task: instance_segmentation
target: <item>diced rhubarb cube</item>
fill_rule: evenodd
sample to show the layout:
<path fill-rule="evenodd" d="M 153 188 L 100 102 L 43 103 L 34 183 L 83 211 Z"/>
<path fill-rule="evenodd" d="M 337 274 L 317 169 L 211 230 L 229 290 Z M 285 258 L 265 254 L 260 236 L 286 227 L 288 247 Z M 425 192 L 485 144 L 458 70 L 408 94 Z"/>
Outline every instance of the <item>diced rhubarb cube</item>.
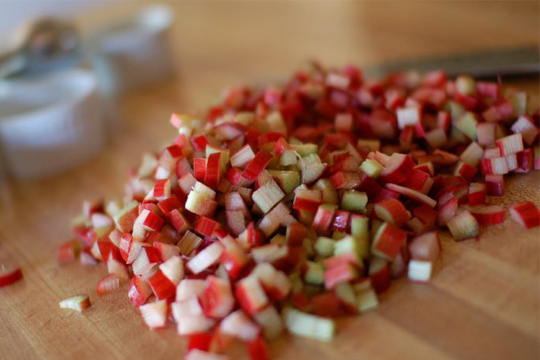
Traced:
<path fill-rule="evenodd" d="M 220 324 L 220 330 L 224 333 L 238 338 L 244 341 L 253 341 L 258 337 L 260 332 L 260 328 L 241 310 L 237 310 L 226 317 Z"/>
<path fill-rule="evenodd" d="M 209 246 L 204 249 L 200 252 L 187 263 L 187 266 L 192 273 L 196 274 L 200 273 L 214 264 L 218 261 L 221 255 L 224 250 L 223 246 L 218 242 L 214 242 Z"/>
<path fill-rule="evenodd" d="M 450 231 L 455 240 L 461 240 L 478 237 L 479 232 L 479 228 L 478 223 L 474 216 L 467 210 L 462 209 L 462 211 L 457 213 L 454 217 L 449 220 L 447 224 Z"/>
<path fill-rule="evenodd" d="M 268 298 L 265 293 L 264 290 L 257 277 L 253 276 L 248 276 L 237 283 L 235 294 L 236 298 L 242 307 L 248 314 L 252 314 L 257 312 L 264 308 L 269 302 Z"/>
<path fill-rule="evenodd" d="M 414 164 L 410 158 L 406 155 L 395 153 L 390 157 L 390 161 L 389 163 L 380 174 L 379 177 L 382 181 L 389 183 L 399 184 L 405 181 L 409 174 L 413 170 Z"/>
<path fill-rule="evenodd" d="M 146 281 L 139 278 L 135 276 L 132 279 L 128 289 L 128 296 L 130 300 L 135 307 L 138 307 L 144 304 L 148 298 L 152 293 L 152 289 Z"/>
<path fill-rule="evenodd" d="M 268 164 L 273 156 L 262 150 L 260 150 L 255 156 L 248 164 L 244 170 L 241 176 L 250 181 L 254 181 L 260 173 Z"/>
<path fill-rule="evenodd" d="M 540 226 L 540 211 L 534 203 L 528 201 L 523 203 L 513 205 L 509 207 L 510 214 L 513 220 L 520 224 L 528 229 L 534 227 Z"/>
<path fill-rule="evenodd" d="M 149 328 L 153 329 L 165 327 L 167 319 L 167 303 L 164 299 L 156 302 L 143 305 L 140 306 L 139 309 L 143 318 L 143 319 Z"/>
<path fill-rule="evenodd" d="M 376 215 L 382 220 L 390 223 L 400 228 L 406 222 L 410 219 L 411 215 L 406 209 L 400 201 L 395 199 L 389 199 L 376 203 L 374 209 Z"/>
<path fill-rule="evenodd" d="M 204 290 L 201 295 L 201 303 L 205 316 L 212 318 L 223 318 L 232 311 L 235 302 L 229 281 L 218 278 L 214 276 L 209 276 L 206 281 Z"/>
<path fill-rule="evenodd" d="M 372 249 L 373 253 L 384 258 L 389 260 L 393 260 L 397 255 L 401 246 L 403 245 L 407 238 L 407 234 L 403 231 L 394 226 L 387 222 L 380 227 L 374 237 L 372 245 Z"/>
<path fill-rule="evenodd" d="M 334 216 L 337 206 L 330 204 L 323 204 L 318 207 L 312 226 L 319 233 L 323 235 L 328 234 L 330 230 L 330 226 L 331 226 L 333 222 Z"/>
<path fill-rule="evenodd" d="M 171 297 L 175 294 L 176 288 L 175 284 L 167 277 L 163 273 L 162 271 L 158 271 L 148 279 L 153 292 L 159 300 L 166 299 Z"/>

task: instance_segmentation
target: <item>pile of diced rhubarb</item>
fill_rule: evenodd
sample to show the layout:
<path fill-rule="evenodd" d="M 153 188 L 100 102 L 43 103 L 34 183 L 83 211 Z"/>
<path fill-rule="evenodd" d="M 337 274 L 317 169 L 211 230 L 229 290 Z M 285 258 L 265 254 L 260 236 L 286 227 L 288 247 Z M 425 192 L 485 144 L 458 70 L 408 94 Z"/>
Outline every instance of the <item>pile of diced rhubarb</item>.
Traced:
<path fill-rule="evenodd" d="M 539 208 L 530 201 L 505 208 L 490 203 L 492 197 L 503 195 L 503 175 L 529 172 L 540 168 L 539 113 L 529 114 L 526 93 L 502 88 L 499 83 L 479 82 L 465 75 L 451 81 L 441 70 L 423 76 L 413 73 L 393 74 L 380 81 L 365 81 L 359 68 L 325 69 L 315 63 L 310 69 L 297 72 L 284 85 L 265 88 L 236 87 L 226 92 L 221 102 L 202 115 L 173 114 L 170 121 L 179 132 L 171 144 L 158 152 L 144 155 L 141 166 L 131 172 L 123 201 L 87 202 L 75 228 L 77 238 L 59 247 L 59 262 L 67 262 L 79 257 L 83 265 L 106 263 L 109 274 L 97 284 L 97 295 L 105 295 L 129 281 L 128 297 L 152 330 L 174 323 L 179 334 L 189 339 L 186 359 L 227 359 L 221 354 L 234 338 L 245 342 L 252 360 L 269 359 L 266 343 L 286 332 L 320 340 L 331 340 L 336 329 L 333 318 L 348 314 L 359 314 L 377 307 L 379 294 L 389 288 L 391 279 L 406 277 L 413 282 L 428 282 L 441 249 L 438 231 L 448 231 L 455 240 L 478 238 L 481 227 L 504 223 L 508 209 L 512 218 L 527 228 L 540 225 Z M 80 308 L 90 306 L 88 295 L 65 300 L 63 307 Z"/>

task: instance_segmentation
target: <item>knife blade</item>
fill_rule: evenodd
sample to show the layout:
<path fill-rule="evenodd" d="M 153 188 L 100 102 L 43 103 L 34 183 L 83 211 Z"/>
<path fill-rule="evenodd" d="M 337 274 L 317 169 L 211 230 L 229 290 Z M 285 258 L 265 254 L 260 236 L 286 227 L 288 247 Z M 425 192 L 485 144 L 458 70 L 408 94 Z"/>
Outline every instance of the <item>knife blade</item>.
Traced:
<path fill-rule="evenodd" d="M 540 74 L 540 48 L 537 46 L 524 46 L 526 47 L 511 48 L 440 56 L 423 59 L 413 59 L 388 62 L 381 65 L 371 66 L 366 67 L 365 72 L 369 77 L 381 77 L 389 73 L 400 71 L 414 70 L 424 73 L 434 70 L 445 70 L 450 77 L 454 77 L 461 74 L 467 74 L 477 78 L 485 79 L 488 78 L 495 78 L 500 75 L 506 77 L 517 77 L 534 75 L 537 76 Z"/>

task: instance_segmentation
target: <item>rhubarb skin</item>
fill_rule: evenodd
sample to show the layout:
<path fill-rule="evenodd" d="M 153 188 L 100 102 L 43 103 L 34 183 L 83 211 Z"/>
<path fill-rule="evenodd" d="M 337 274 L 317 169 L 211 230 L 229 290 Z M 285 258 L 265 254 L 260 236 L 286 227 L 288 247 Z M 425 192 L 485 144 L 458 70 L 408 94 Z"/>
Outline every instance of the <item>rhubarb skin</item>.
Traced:
<path fill-rule="evenodd" d="M 246 344 L 249 355 L 252 360 L 270 360 L 270 356 L 267 347 L 266 343 L 262 337 L 258 337 L 258 338 L 254 340 L 249 342 Z"/>
<path fill-rule="evenodd" d="M 369 273 L 371 284 L 378 295 L 386 291 L 390 286 L 390 272 L 389 267 L 387 262 L 381 259 L 377 259 L 378 261 L 372 260 L 372 263 L 370 264 Z"/>
<path fill-rule="evenodd" d="M 528 229 L 535 227 L 540 226 L 540 211 L 534 203 L 529 201 L 519 204 L 513 205 L 509 208 L 512 218 L 517 222 Z"/>
<path fill-rule="evenodd" d="M 223 318 L 233 309 L 234 303 L 233 294 L 229 282 L 213 276 L 210 276 L 206 281 L 206 285 L 201 297 L 201 303 L 205 316 L 212 318 Z"/>
<path fill-rule="evenodd" d="M 413 169 L 415 165 L 411 158 L 405 155 L 399 154 L 392 155 L 390 165 L 387 167 L 380 173 L 379 178 L 384 182 L 389 183 L 400 184 L 405 181 Z"/>
<path fill-rule="evenodd" d="M 490 206 L 480 209 L 476 210 L 472 209 L 471 211 L 472 215 L 476 218 L 477 221 L 480 226 L 489 226 L 503 223 L 505 219 L 506 210 L 497 206 Z"/>
<path fill-rule="evenodd" d="M 398 255 L 400 247 L 404 244 L 407 238 L 407 234 L 403 231 L 389 223 L 384 223 L 379 229 L 376 234 L 372 245 L 372 251 L 377 255 L 389 260 L 392 260 Z"/>
<path fill-rule="evenodd" d="M 334 205 L 324 204 L 319 206 L 317 211 L 312 225 L 315 230 L 320 234 L 325 235 L 329 234 L 330 228 L 333 222 L 336 208 L 338 207 Z"/>
<path fill-rule="evenodd" d="M 140 279 L 136 277 L 133 277 L 128 289 L 128 296 L 130 300 L 135 307 L 138 307 L 146 303 L 146 301 L 152 292 L 151 288 L 150 288 L 149 284 Z"/>
<path fill-rule="evenodd" d="M 407 221 L 410 219 L 410 214 L 400 201 L 395 199 L 388 199 L 383 201 L 376 204 L 374 210 L 378 217 L 384 221 L 387 221 L 398 227 L 401 227 Z"/>
<path fill-rule="evenodd" d="M 175 284 L 170 281 L 161 271 L 157 271 L 153 276 L 149 278 L 150 285 L 154 293 L 159 300 L 166 299 L 175 295 L 176 289 Z"/>

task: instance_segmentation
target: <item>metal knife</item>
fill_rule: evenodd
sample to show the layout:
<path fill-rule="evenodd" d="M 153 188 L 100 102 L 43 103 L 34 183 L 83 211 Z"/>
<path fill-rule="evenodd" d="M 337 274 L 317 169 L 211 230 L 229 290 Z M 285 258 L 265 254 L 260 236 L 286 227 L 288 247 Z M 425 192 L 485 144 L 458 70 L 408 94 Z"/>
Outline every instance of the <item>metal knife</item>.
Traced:
<path fill-rule="evenodd" d="M 449 76 L 453 77 L 462 74 L 470 75 L 476 78 L 495 78 L 498 76 L 511 77 L 536 76 L 540 75 L 540 49 L 537 45 L 524 47 L 492 50 L 488 51 L 470 53 L 456 54 L 423 59 L 414 59 L 402 61 L 391 62 L 380 65 L 365 67 L 366 74 L 371 77 L 381 77 L 392 72 L 414 70 L 424 73 L 430 71 L 440 69 L 446 71 Z"/>

